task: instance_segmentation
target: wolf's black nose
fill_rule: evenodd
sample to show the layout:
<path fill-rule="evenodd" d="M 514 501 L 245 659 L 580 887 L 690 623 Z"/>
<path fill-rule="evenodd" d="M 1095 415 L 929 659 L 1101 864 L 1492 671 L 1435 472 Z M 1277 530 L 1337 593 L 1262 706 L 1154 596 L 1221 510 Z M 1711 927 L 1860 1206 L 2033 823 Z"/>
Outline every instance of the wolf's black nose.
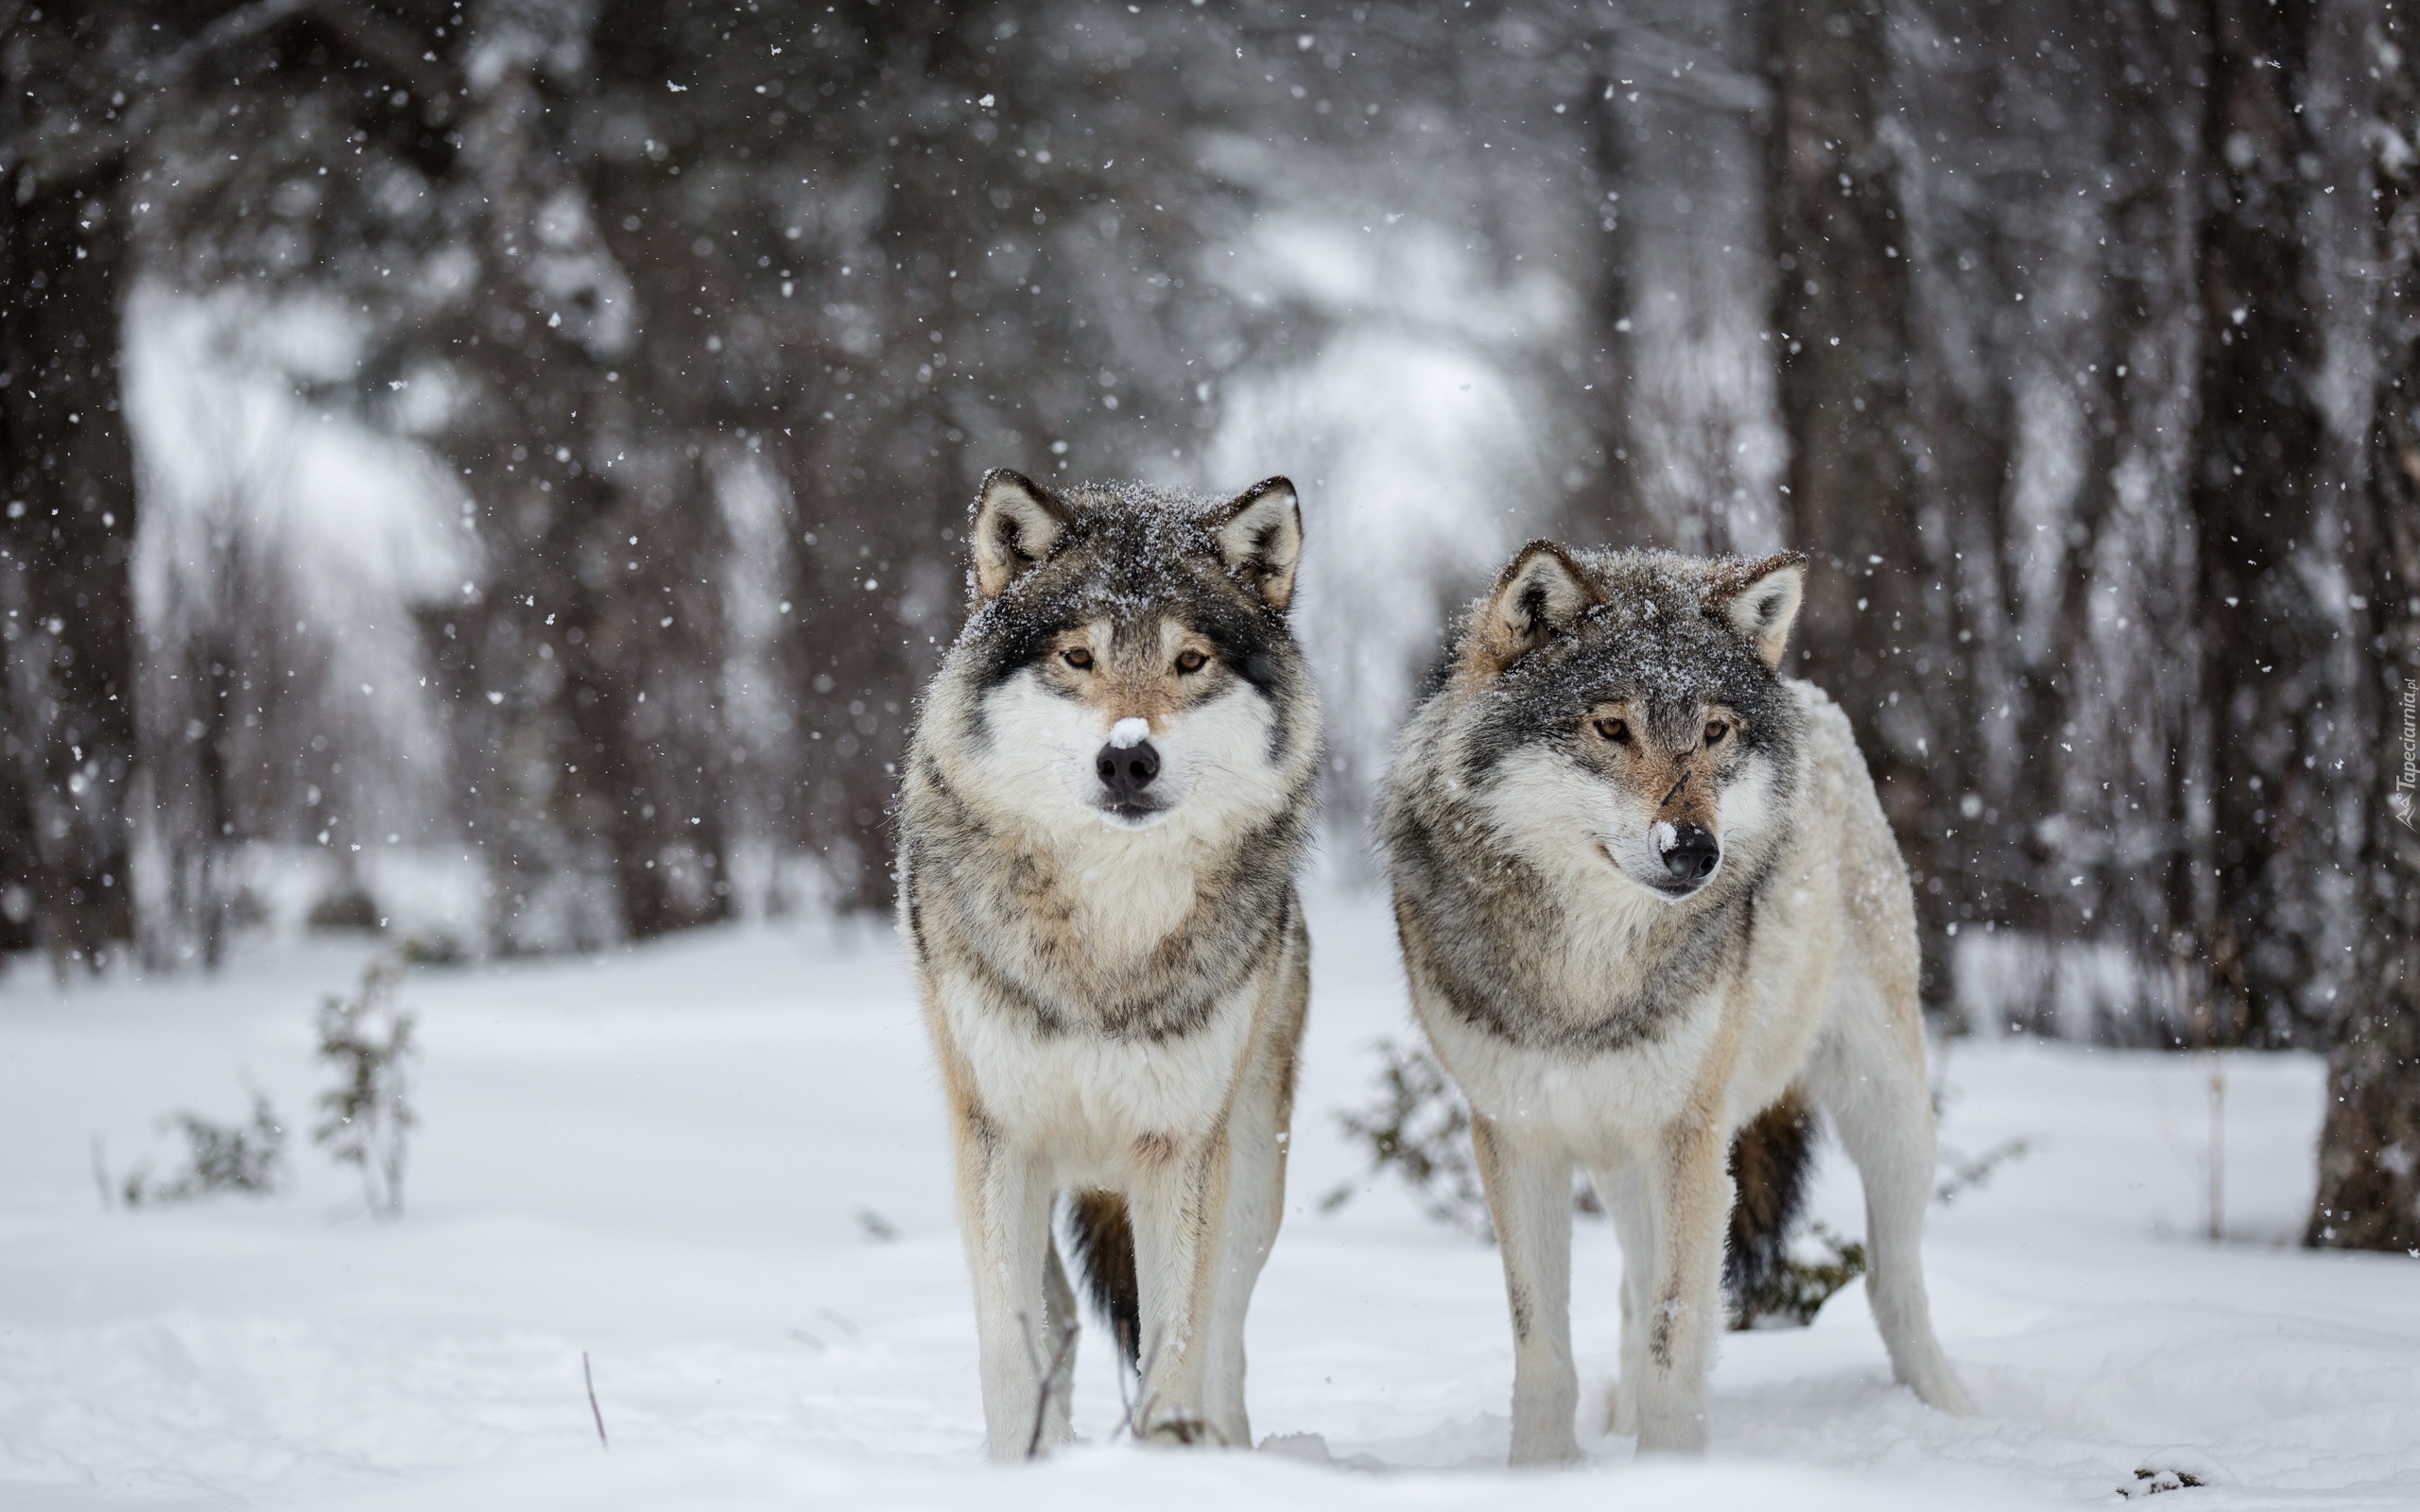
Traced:
<path fill-rule="evenodd" d="M 1115 801 L 1123 802 L 1132 801 L 1154 781 L 1160 769 L 1160 758 L 1154 747 L 1147 740 L 1127 747 L 1104 746 L 1096 756 L 1095 766 L 1097 775 Z"/>
<path fill-rule="evenodd" d="M 1720 846 L 1710 832 L 1693 824 L 1676 826 L 1672 841 L 1663 853 L 1662 860 L 1668 871 L 1676 881 L 1690 884 L 1702 883 L 1714 872 L 1720 861 Z"/>

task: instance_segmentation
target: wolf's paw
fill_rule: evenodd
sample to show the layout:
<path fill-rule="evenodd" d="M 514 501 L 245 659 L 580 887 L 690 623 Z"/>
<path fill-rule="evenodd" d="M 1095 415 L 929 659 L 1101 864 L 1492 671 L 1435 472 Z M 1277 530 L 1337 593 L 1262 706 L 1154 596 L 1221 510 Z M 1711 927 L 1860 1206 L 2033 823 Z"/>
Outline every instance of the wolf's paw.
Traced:
<path fill-rule="evenodd" d="M 1945 1376 L 1916 1392 L 1919 1400 L 1934 1409 L 1954 1417 L 1974 1417 L 1979 1415 L 1979 1409 L 1955 1376 Z"/>
<path fill-rule="evenodd" d="M 1163 1446 L 1224 1446 L 1225 1440 L 1206 1419 L 1188 1412 L 1173 1412 L 1155 1418 L 1141 1435 L 1147 1443 Z"/>
<path fill-rule="evenodd" d="M 1936 1353 L 1932 1359 L 1900 1375 L 1899 1379 L 1927 1405 L 1950 1416 L 1978 1417 L 1978 1408 L 1947 1361 Z"/>
<path fill-rule="evenodd" d="M 1284 1435 L 1271 1435 L 1262 1439 L 1257 1447 L 1260 1452 L 1316 1464 L 1330 1465 L 1338 1463 L 1323 1436 L 1315 1433 L 1303 1432 Z"/>

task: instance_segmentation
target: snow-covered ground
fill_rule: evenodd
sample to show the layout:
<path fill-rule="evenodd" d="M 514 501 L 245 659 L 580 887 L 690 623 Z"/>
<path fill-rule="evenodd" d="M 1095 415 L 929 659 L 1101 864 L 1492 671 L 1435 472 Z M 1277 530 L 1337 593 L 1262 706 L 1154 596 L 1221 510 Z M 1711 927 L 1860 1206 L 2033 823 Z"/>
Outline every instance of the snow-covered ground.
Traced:
<path fill-rule="evenodd" d="M 2309 1199 L 2320 1068 L 2308 1057 L 2237 1057 L 2228 1062 L 2227 1241 L 2204 1241 L 2204 1063 L 2020 1042 L 1957 1045 L 1944 1062 L 1944 1143 L 1969 1156 L 2022 1135 L 2033 1149 L 1933 1214 L 1928 1261 L 1939 1329 L 1984 1415 L 1950 1420 L 1893 1387 L 1860 1288 L 1839 1295 L 1811 1328 L 1726 1335 L 1713 1384 L 1713 1452 L 1703 1463 L 1635 1463 L 1628 1440 L 1587 1435 L 1585 1469 L 1505 1479 L 1510 1338 L 1495 1254 L 1426 1220 L 1386 1181 L 1327 1217 L 1317 1198 L 1360 1168 L 1331 1115 L 1366 1099 L 1372 1040 L 1406 1031 L 1384 912 L 1364 900 L 1315 906 L 1315 996 L 1288 1222 L 1253 1310 L 1251 1410 L 1268 1453 L 1153 1453 L 1112 1442 L 1118 1391 L 1098 1331 L 1081 1356 L 1078 1424 L 1095 1446 L 1007 1471 L 982 1466 L 970 1307 L 951 1216 L 940 1100 L 898 953 L 885 935 L 841 939 L 820 928 L 713 931 L 607 958 L 415 972 L 405 988 L 425 1040 L 406 1218 L 372 1222 L 352 1178 L 309 1149 L 312 1006 L 353 984 L 370 947 L 321 940 L 259 948 L 215 979 L 55 988 L 27 963 L 0 984 L 0 1508 L 209 1507 L 537 1509 L 1320 1504 L 1322 1508 L 1566 1507 L 1993 1507 L 2111 1499 L 2140 1466 L 2185 1466 L 2215 1484 L 2161 1505 L 2219 1508 L 2420 1506 L 2420 1265 L 2400 1258 L 2308 1253 L 2292 1244 Z M 167 1151 L 153 1120 L 178 1107 L 233 1120 L 244 1108 L 243 1077 L 266 1090 L 297 1135 L 287 1195 L 104 1211 L 93 1170 Z M 1582 1371 L 1599 1389 L 1615 1365 L 1616 1248 L 1602 1222 L 1581 1223 L 1574 1313 Z M 1829 1154 L 1815 1207 L 1836 1230 L 1859 1229 L 1853 1174 Z M 600 1448 L 581 1374 L 585 1350 L 612 1448 Z"/>

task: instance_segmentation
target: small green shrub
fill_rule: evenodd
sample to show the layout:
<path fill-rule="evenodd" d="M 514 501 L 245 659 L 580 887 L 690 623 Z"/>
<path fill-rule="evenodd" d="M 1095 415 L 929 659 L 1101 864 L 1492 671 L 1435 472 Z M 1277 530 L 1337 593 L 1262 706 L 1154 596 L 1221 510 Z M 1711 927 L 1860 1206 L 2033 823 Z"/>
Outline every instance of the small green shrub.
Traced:
<path fill-rule="evenodd" d="M 1492 1245 L 1493 1227 L 1471 1144 L 1469 1108 L 1443 1070 L 1427 1051 L 1382 1040 L 1374 1046 L 1381 1060 L 1378 1096 L 1363 1109 L 1341 1111 L 1335 1116 L 1348 1138 L 1368 1150 L 1373 1175 L 1391 1170 L 1410 1188 L 1425 1215 Z M 1600 1217 L 1604 1211 L 1585 1173 L 1576 1173 L 1572 1204 L 1577 1214 Z M 1357 1183 L 1346 1182 L 1323 1195 L 1319 1206 L 1322 1213 L 1339 1211 L 1356 1195 Z"/>
<path fill-rule="evenodd" d="M 282 1186 L 285 1171 L 285 1131 L 266 1095 L 255 1089 L 251 1094 L 251 1116 L 247 1124 L 219 1124 L 185 1109 L 166 1115 L 160 1122 L 161 1130 L 181 1132 L 187 1145 L 185 1165 L 167 1180 L 154 1180 L 148 1161 L 140 1163 L 128 1173 L 119 1191 L 126 1207 L 191 1202 L 229 1194 L 258 1197 L 272 1194 Z"/>
<path fill-rule="evenodd" d="M 1415 1199 L 1427 1216 L 1492 1243 L 1492 1226 L 1471 1146 L 1469 1109 L 1443 1069 L 1426 1051 L 1386 1040 L 1374 1046 L 1381 1059 L 1378 1098 L 1363 1109 L 1340 1111 L 1336 1118 L 1348 1138 L 1368 1150 L 1373 1174 L 1392 1171 L 1412 1189 Z M 1344 1183 L 1325 1195 L 1320 1205 L 1322 1211 L 1336 1211 L 1355 1195 L 1355 1183 Z"/>
<path fill-rule="evenodd" d="M 1732 1330 L 1809 1326 L 1829 1297 L 1862 1275 L 1869 1268 L 1865 1248 L 1861 1241 L 1842 1240 L 1823 1224 L 1810 1224 L 1809 1236 L 1825 1253 L 1814 1261 L 1792 1255 L 1776 1267 L 1764 1284 L 1748 1295 L 1731 1297 Z"/>
<path fill-rule="evenodd" d="M 1984 1187 L 2000 1166 L 2031 1154 L 2031 1142 L 2023 1136 L 2003 1142 L 1972 1160 L 1962 1160 L 1945 1148 L 1940 1161 L 1948 1173 L 1936 1187 L 1934 1200 L 1945 1206 L 1953 1203 L 1962 1194 Z"/>
<path fill-rule="evenodd" d="M 402 1212 L 408 1135 L 418 1119 L 409 1103 L 409 1065 L 417 1054 L 414 1015 L 399 1006 L 396 998 L 404 969 L 396 961 L 382 957 L 371 962 L 354 997 L 326 997 L 317 1016 L 319 1057 L 337 1073 L 337 1084 L 319 1099 L 324 1115 L 312 1136 L 337 1162 L 354 1164 L 360 1170 L 367 1201 L 374 1215 L 392 1218 Z"/>
<path fill-rule="evenodd" d="M 464 946 L 448 932 L 431 931 L 425 933 L 416 932 L 405 936 L 396 947 L 397 955 L 404 965 L 411 967 L 450 967 L 463 964 L 469 957 Z"/>

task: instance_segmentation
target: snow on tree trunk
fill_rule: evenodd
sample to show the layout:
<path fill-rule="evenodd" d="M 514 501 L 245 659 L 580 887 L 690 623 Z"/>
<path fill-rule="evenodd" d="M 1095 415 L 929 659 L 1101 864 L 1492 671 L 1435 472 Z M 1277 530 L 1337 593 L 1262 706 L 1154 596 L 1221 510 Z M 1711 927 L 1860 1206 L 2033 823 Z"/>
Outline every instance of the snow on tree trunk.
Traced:
<path fill-rule="evenodd" d="M 2369 569 L 2353 579 L 2364 600 L 2377 713 L 2361 749 L 2377 753 L 2374 776 L 2362 798 L 2366 826 L 2363 873 L 2355 896 L 2360 932 L 2360 958 L 2330 1062 L 2319 1161 L 2319 1189 L 2305 1242 L 2316 1246 L 2412 1251 L 2420 1248 L 2420 833 L 2416 833 L 2420 767 L 2420 34 L 2391 15 L 2380 29 L 2394 50 L 2378 58 L 2383 100 L 2374 182 L 2382 227 L 2385 284 L 2379 306 L 2380 373 L 2371 431 Z"/>

